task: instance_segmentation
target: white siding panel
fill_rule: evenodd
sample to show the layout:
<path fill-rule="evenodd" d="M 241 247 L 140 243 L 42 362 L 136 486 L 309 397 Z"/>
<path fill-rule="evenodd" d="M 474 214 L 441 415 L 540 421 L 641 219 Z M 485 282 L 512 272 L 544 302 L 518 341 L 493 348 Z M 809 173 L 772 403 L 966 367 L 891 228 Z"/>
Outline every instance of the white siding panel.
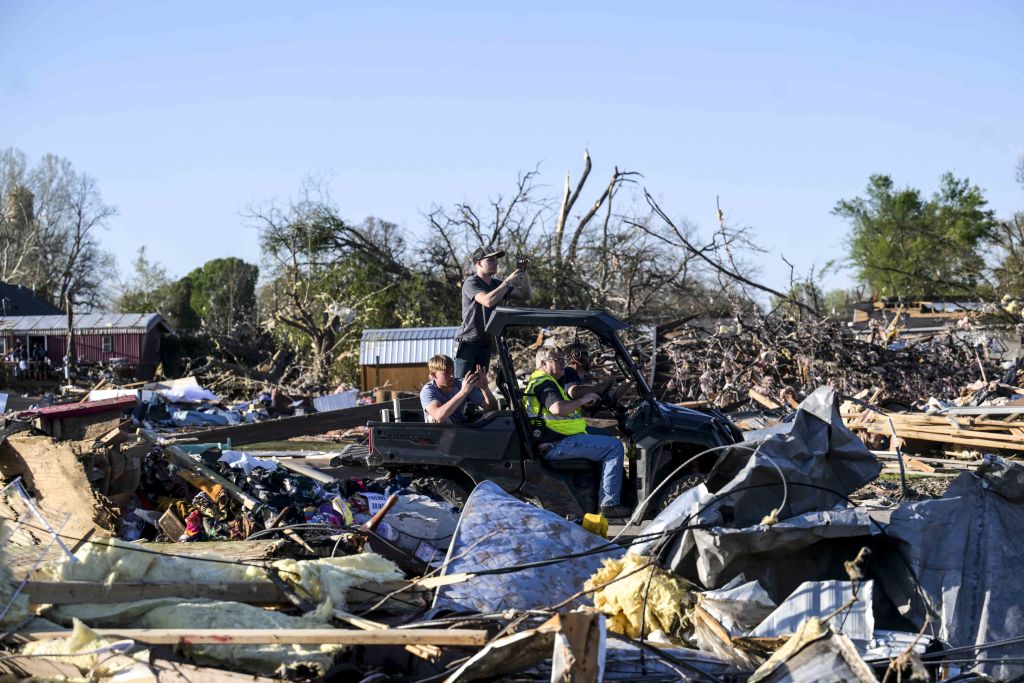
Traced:
<path fill-rule="evenodd" d="M 459 327 L 436 327 L 428 328 L 373 329 L 363 331 L 360 346 L 360 365 L 391 365 L 425 363 L 435 354 L 454 355 L 455 337 Z"/>

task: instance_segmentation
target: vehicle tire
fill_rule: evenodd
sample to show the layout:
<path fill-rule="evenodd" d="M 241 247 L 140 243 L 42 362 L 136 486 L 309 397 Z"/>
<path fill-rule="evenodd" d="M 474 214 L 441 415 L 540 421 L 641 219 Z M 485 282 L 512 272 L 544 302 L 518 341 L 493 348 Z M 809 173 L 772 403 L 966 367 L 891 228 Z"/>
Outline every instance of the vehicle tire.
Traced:
<path fill-rule="evenodd" d="M 469 496 L 469 492 L 457 482 L 443 477 L 420 477 L 415 479 L 410 483 L 410 487 L 422 493 L 439 498 L 458 508 L 462 508 Z"/>
<path fill-rule="evenodd" d="M 680 495 L 686 491 L 705 482 L 707 478 L 707 474 L 697 473 L 689 473 L 678 478 L 667 485 L 662 491 L 657 494 L 657 498 L 648 507 L 645 517 L 650 517 L 652 518 L 665 509 Z"/>

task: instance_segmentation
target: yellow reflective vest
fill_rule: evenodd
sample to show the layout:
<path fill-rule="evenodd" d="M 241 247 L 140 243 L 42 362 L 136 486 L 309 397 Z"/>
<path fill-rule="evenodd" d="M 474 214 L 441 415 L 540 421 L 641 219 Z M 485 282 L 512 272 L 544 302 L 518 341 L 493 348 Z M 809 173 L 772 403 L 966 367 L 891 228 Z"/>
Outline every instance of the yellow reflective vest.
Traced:
<path fill-rule="evenodd" d="M 551 381 L 558 388 L 563 400 L 567 401 L 571 400 L 555 377 L 541 370 L 536 370 L 531 374 L 525 390 L 523 402 L 529 418 L 541 418 L 547 428 L 563 436 L 585 433 L 587 425 L 578 409 L 574 411 L 568 416 L 555 416 L 547 409 L 535 395 L 535 389 L 545 381 Z"/>

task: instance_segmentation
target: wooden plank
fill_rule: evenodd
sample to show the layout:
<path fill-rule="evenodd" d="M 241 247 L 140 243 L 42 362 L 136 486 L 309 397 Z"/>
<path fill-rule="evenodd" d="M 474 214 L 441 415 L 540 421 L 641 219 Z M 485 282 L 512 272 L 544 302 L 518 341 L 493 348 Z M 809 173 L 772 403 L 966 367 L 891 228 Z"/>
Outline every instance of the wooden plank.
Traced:
<path fill-rule="evenodd" d="M 391 401 L 333 411 L 232 426 L 198 431 L 176 433 L 176 437 L 186 437 L 199 443 L 222 443 L 230 439 L 233 446 L 270 441 L 282 440 L 294 437 L 321 434 L 330 431 L 365 425 L 369 421 L 379 420 L 382 409 L 393 410 L 393 403 Z M 406 410 L 420 408 L 419 397 L 407 397 L 400 400 L 401 409 Z"/>
<path fill-rule="evenodd" d="M 95 441 L 98 446 L 109 447 L 122 443 L 135 435 L 125 431 L 131 428 L 132 421 L 129 419 L 120 422 L 117 427 L 112 429 Z"/>
<path fill-rule="evenodd" d="M 1004 450 L 1019 451 L 1024 451 L 1024 444 L 1018 443 L 1010 443 L 986 439 L 972 438 L 967 438 L 960 436 L 944 435 L 912 430 L 901 430 L 898 436 L 908 439 L 913 439 L 943 443 L 948 443 Z"/>
<path fill-rule="evenodd" d="M 907 468 L 916 471 L 928 473 L 935 473 L 937 469 L 921 460 L 911 456 L 906 456 L 905 461 Z"/>
<path fill-rule="evenodd" d="M 107 638 L 128 639 L 151 644 L 189 645 L 298 644 L 382 645 L 406 645 L 411 644 L 453 646 L 482 646 L 488 641 L 487 630 L 457 629 L 402 629 L 392 628 L 368 631 L 326 628 L 308 629 L 129 629 L 92 629 L 100 637 Z M 45 640 L 70 637 L 72 630 L 62 630 L 56 631 L 19 631 L 21 635 L 34 640 Z"/>
<path fill-rule="evenodd" d="M 967 430 L 944 429 L 938 427 L 918 426 L 914 427 L 902 426 L 896 426 L 897 436 L 908 436 L 911 432 L 921 434 L 929 434 L 937 437 L 955 437 L 988 440 L 1016 445 L 1024 448 L 1024 440 L 1015 435 Z M 873 433 L 886 434 L 892 434 L 887 424 L 870 426 L 866 431 Z"/>
<path fill-rule="evenodd" d="M 52 604 L 61 605 L 128 602 L 149 599 L 173 597 L 185 599 L 208 599 L 263 604 L 283 604 L 288 600 L 275 585 L 268 581 L 235 581 L 211 583 L 161 582 L 119 582 L 111 584 L 83 581 L 63 581 L 53 582 L 29 581 L 23 589 L 32 604 Z"/>
<path fill-rule="evenodd" d="M 751 388 L 748 392 L 748 397 L 768 409 L 777 409 L 781 407 L 781 405 L 763 394 Z"/>
<path fill-rule="evenodd" d="M 1002 406 L 980 406 L 958 407 L 950 408 L 945 410 L 940 414 L 947 415 L 965 415 L 969 416 L 974 415 L 1013 415 L 1024 414 L 1024 405 L 1004 405 Z"/>

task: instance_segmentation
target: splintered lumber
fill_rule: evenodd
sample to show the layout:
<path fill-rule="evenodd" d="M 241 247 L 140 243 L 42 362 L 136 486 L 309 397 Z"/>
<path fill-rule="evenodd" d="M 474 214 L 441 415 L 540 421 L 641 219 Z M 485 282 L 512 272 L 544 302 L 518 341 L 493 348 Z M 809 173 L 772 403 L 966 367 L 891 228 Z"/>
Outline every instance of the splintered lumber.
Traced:
<path fill-rule="evenodd" d="M 252 510 L 263 507 L 263 502 L 247 494 L 234 484 L 218 473 L 207 467 L 187 453 L 174 445 L 165 445 L 163 453 L 170 454 L 176 464 L 186 469 L 213 484 L 220 485 L 224 491 L 247 510 Z M 144 440 L 153 444 L 159 444 L 161 440 L 160 436 L 154 432 L 142 429 L 140 433 Z"/>
<path fill-rule="evenodd" d="M 488 642 L 487 630 L 458 629 L 404 629 L 392 628 L 377 630 L 356 630 L 327 628 L 307 629 L 128 629 L 92 629 L 101 638 L 129 639 L 150 644 L 191 645 L 308 644 L 371 645 L 408 645 L 481 646 Z M 65 638 L 72 636 L 70 629 L 54 631 L 19 631 L 21 635 L 34 640 Z"/>
<path fill-rule="evenodd" d="M 926 473 L 936 473 L 938 469 L 916 458 L 907 455 L 905 462 L 908 469 Z"/>
<path fill-rule="evenodd" d="M 1024 451 L 1024 441 L 1020 440 L 1014 441 L 1004 441 L 988 438 L 993 435 L 979 436 L 972 436 L 970 432 L 960 432 L 938 433 L 919 430 L 899 429 L 896 436 L 905 439 L 912 439 L 935 442 L 971 446 L 978 448 L 986 448 L 1015 451 Z"/>
<path fill-rule="evenodd" d="M 770 410 L 779 409 L 781 405 L 763 394 L 751 388 L 748 392 L 748 397 Z"/>
<path fill-rule="evenodd" d="M 979 449 L 992 449 L 1024 453 L 1024 434 L 1020 423 L 974 416 L 933 415 L 921 413 L 900 413 L 880 414 L 873 412 L 846 414 L 844 421 L 851 430 L 896 437 L 901 439 L 967 446 Z"/>

